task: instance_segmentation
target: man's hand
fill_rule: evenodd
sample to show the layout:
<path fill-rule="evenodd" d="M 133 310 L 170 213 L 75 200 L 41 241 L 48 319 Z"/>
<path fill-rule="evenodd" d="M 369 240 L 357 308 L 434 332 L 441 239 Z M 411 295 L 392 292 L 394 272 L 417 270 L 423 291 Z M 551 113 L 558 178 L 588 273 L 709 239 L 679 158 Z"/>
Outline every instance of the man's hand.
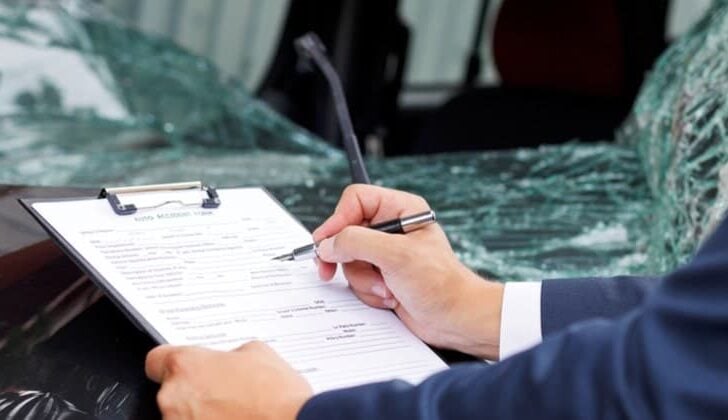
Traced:
<path fill-rule="evenodd" d="M 374 307 L 393 309 L 406 325 L 418 336 L 430 345 L 454 349 L 481 357 L 497 359 L 500 330 L 500 317 L 503 289 L 501 284 L 484 280 L 463 265 L 454 254 L 445 234 L 438 224 L 434 224 L 405 235 L 394 235 L 371 230 L 363 226 L 428 210 L 429 206 L 425 200 L 413 194 L 367 185 L 352 185 L 345 190 L 332 216 L 313 233 L 315 242 L 321 241 L 318 248 L 320 277 L 325 280 L 333 277 L 337 263 L 341 263 L 351 288 L 362 301 Z"/>
<path fill-rule="evenodd" d="M 310 385 L 269 347 L 262 342 L 251 342 L 231 352 L 221 352 L 195 347 L 177 347 L 165 345 L 153 349 L 147 356 L 145 369 L 148 377 L 162 385 L 156 400 L 165 419 L 294 419 L 312 393 Z"/>

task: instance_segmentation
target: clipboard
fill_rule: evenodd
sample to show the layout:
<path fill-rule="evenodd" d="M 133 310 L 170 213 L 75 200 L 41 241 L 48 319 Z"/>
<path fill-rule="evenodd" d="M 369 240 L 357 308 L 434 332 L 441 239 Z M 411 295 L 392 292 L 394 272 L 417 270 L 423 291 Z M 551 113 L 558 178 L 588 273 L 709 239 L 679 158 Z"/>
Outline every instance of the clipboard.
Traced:
<path fill-rule="evenodd" d="M 77 252 L 73 246 L 32 206 L 41 202 L 58 202 L 102 199 L 107 201 L 111 209 L 119 216 L 129 216 L 142 211 L 155 209 L 170 205 L 185 207 L 197 206 L 201 208 L 212 209 L 217 208 L 222 204 L 216 189 L 199 181 L 175 183 L 120 187 L 102 188 L 97 197 L 78 197 L 51 199 L 46 198 L 22 199 L 17 200 L 41 226 L 61 249 L 122 312 L 132 323 L 137 329 L 150 335 L 153 340 L 160 345 L 167 343 L 159 331 L 140 314 L 131 303 L 108 282 L 84 256 Z M 160 192 L 192 191 L 199 191 L 205 196 L 196 202 L 185 200 L 167 200 L 151 205 L 139 206 L 132 202 L 123 201 L 119 195 L 130 195 Z M 281 204 L 271 196 L 279 205 Z"/>
<path fill-rule="evenodd" d="M 371 308 L 355 296 L 340 272 L 333 281 L 321 282 L 314 266 L 306 262 L 282 262 L 272 259 L 299 241 L 311 241 L 310 232 L 265 188 L 236 188 L 216 190 L 199 182 L 103 189 L 97 197 L 50 199 L 20 199 L 20 203 L 39 223 L 59 246 L 136 326 L 159 344 L 200 345 L 220 350 L 231 350 L 252 339 L 260 339 L 267 342 L 297 369 L 302 370 L 316 392 L 390 379 L 401 379 L 415 383 L 448 366 L 440 356 L 413 334 L 392 311 Z M 346 381 L 339 378 L 346 371 Z"/>
<path fill-rule="evenodd" d="M 178 208 L 197 208 L 213 210 L 219 208 L 223 203 L 216 188 L 199 181 L 134 186 L 105 187 L 94 197 L 39 198 L 25 199 L 18 199 L 19 203 L 40 225 L 48 234 L 53 242 L 61 249 L 122 312 L 132 323 L 137 329 L 148 334 L 157 344 L 167 344 L 161 333 L 139 313 L 131 303 L 108 282 L 103 275 L 58 232 L 33 206 L 38 203 L 61 202 L 70 202 L 86 200 L 103 200 L 107 201 L 111 210 L 119 217 L 127 217 L 147 211 L 160 209 L 166 206 L 172 206 Z M 192 191 L 199 192 L 199 199 L 195 200 L 185 199 L 168 199 L 150 204 L 140 205 L 134 202 L 133 197 L 151 193 L 184 193 Z M 288 211 L 278 199 L 265 187 L 256 187 L 262 191 L 300 226 L 306 229 L 300 221 Z"/>

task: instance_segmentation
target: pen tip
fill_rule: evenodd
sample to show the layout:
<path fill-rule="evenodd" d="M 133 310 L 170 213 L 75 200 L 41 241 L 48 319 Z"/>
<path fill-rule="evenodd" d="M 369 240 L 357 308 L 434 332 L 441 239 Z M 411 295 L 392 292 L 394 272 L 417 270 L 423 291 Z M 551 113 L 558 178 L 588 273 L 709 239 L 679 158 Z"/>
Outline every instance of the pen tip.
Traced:
<path fill-rule="evenodd" d="M 272 258 L 272 260 L 283 261 L 287 261 L 292 259 L 292 255 L 290 254 L 285 254 L 283 255 L 282 255 Z"/>

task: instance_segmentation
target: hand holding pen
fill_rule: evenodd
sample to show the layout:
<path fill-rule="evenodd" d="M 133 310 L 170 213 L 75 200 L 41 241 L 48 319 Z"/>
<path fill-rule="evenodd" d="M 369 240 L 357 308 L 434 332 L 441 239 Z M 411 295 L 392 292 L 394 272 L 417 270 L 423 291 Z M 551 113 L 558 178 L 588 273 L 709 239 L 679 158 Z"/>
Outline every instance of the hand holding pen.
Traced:
<path fill-rule="evenodd" d="M 313 233 L 318 259 L 319 274 L 324 281 L 331 279 L 339 265 L 352 290 L 358 298 L 373 307 L 393 309 L 409 329 L 426 342 L 435 346 L 449 348 L 484 357 L 497 357 L 500 329 L 500 314 L 503 286 L 498 283 L 486 281 L 463 265 L 455 255 L 444 232 L 438 223 L 421 223 L 417 229 L 406 234 L 390 234 L 366 226 L 371 220 L 376 227 L 378 221 L 404 219 L 401 215 L 419 215 L 430 212 L 428 203 L 419 196 L 407 193 L 369 185 L 352 185 L 345 190 L 332 216 Z"/>

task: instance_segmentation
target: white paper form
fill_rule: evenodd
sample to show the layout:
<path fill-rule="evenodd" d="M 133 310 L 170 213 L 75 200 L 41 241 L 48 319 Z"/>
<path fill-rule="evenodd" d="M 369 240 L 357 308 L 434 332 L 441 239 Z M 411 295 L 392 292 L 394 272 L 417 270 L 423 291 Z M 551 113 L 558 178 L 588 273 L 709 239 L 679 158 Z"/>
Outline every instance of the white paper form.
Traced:
<path fill-rule="evenodd" d="M 151 325 L 170 343 L 181 345 L 192 344 L 228 351 L 252 339 L 265 341 L 307 378 L 316 392 L 375 381 L 397 378 L 416 384 L 433 373 L 446 368 L 445 364 L 389 311 L 370 308 L 356 298 L 340 275 L 331 283 L 321 282 L 312 261 L 292 262 L 270 261 L 273 257 L 310 242 L 311 235 L 262 189 L 218 190 L 222 205 L 215 210 L 171 205 L 126 216 L 115 215 L 106 199 L 34 203 L 33 208 Z M 145 200 L 152 202 L 155 197 L 145 193 Z"/>

